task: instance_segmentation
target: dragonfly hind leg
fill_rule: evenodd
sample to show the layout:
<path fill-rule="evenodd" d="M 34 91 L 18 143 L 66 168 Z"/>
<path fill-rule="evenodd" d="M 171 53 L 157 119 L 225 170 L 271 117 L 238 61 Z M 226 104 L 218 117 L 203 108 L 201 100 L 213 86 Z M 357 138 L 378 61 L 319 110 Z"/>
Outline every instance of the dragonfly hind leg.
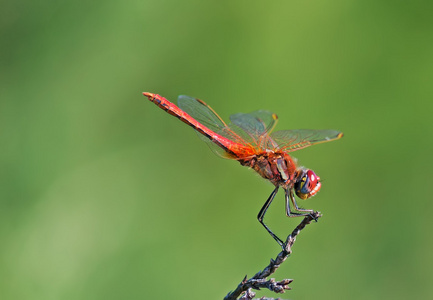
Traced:
<path fill-rule="evenodd" d="M 273 191 L 261 209 L 257 217 L 258 220 L 264 227 L 268 232 L 277 242 L 280 246 L 284 248 L 284 242 L 273 233 L 270 229 L 263 221 L 265 215 L 267 210 L 269 207 L 278 191 L 279 187 L 277 186 Z"/>
<path fill-rule="evenodd" d="M 314 214 L 314 210 L 306 209 L 299 208 L 296 202 L 293 191 L 292 189 L 286 189 L 285 192 L 286 212 L 287 217 L 294 217 L 312 215 Z M 293 204 L 295 212 L 292 211 L 290 207 L 290 201 Z"/>

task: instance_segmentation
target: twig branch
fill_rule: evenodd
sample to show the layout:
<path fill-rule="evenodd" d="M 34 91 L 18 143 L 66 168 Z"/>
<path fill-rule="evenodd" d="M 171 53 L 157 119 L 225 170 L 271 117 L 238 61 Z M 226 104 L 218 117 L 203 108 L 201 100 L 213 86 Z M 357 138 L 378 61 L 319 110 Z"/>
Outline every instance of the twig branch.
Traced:
<path fill-rule="evenodd" d="M 251 299 L 256 295 L 250 290 L 253 289 L 259 290 L 261 288 L 266 288 L 276 293 L 283 293 L 287 290 L 292 289 L 288 286 L 294 279 L 285 279 L 277 282 L 272 278 L 267 281 L 267 277 L 274 273 L 292 252 L 291 248 L 295 241 L 298 234 L 304 229 L 306 225 L 310 224 L 314 219 L 316 222 L 321 215 L 319 212 L 314 212 L 313 214 L 305 216 L 301 222 L 292 232 L 287 238 L 282 251 L 277 256 L 275 260 L 271 259 L 270 264 L 261 271 L 256 274 L 249 280 L 246 275 L 234 291 L 228 293 L 224 300 L 235 300 L 244 292 L 246 292 L 241 299 L 247 300 Z"/>

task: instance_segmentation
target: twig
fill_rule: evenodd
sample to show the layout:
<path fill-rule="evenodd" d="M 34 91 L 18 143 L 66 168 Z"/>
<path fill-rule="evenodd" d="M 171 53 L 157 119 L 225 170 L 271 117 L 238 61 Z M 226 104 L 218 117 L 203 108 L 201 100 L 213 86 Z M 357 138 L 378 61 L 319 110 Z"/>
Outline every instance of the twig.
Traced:
<path fill-rule="evenodd" d="M 321 215 L 319 212 L 314 212 L 313 214 L 305 216 L 301 222 L 292 232 L 287 238 L 282 251 L 277 256 L 275 260 L 271 259 L 270 264 L 261 271 L 256 274 L 249 280 L 246 275 L 234 291 L 228 293 L 224 300 L 236 300 L 244 291 L 245 293 L 241 299 L 244 300 L 251 300 L 256 295 L 250 290 L 253 289 L 259 290 L 261 288 L 266 288 L 277 293 L 283 293 L 287 290 L 292 289 L 288 286 L 294 279 L 285 279 L 277 282 L 272 278 L 267 281 L 267 277 L 274 273 L 292 252 L 291 248 L 295 241 L 298 234 L 304 229 L 306 225 L 310 224 L 314 219 L 316 222 Z"/>

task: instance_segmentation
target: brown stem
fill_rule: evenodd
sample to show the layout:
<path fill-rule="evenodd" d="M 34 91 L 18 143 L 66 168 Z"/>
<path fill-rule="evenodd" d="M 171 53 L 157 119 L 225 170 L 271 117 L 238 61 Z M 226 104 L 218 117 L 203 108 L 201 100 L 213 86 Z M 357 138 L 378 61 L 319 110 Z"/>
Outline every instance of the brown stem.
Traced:
<path fill-rule="evenodd" d="M 267 281 L 267 277 L 274 273 L 292 252 L 291 248 L 295 241 L 298 234 L 309 224 L 314 220 L 318 220 L 321 215 L 318 211 L 312 214 L 305 216 L 301 222 L 292 232 L 287 238 L 282 251 L 277 256 L 275 260 L 271 259 L 270 264 L 249 279 L 245 276 L 241 283 L 237 287 L 234 291 L 228 293 L 224 300 L 236 300 L 242 293 L 246 292 L 241 299 L 251 299 L 256 295 L 249 289 L 254 289 L 258 290 L 261 288 L 266 288 L 277 293 L 283 293 L 287 290 L 292 289 L 288 286 L 294 279 L 285 279 L 277 282 L 272 278 Z"/>

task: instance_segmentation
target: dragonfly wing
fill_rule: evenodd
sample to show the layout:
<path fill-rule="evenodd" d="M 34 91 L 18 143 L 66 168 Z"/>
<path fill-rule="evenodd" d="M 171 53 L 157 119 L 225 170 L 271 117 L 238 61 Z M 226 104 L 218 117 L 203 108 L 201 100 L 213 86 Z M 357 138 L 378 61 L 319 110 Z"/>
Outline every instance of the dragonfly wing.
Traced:
<path fill-rule="evenodd" d="M 223 120 L 217 115 L 211 107 L 201 100 L 187 96 L 182 95 L 178 97 L 178 106 L 184 111 L 196 120 L 213 131 L 217 132 L 221 130 L 227 126 Z"/>
<path fill-rule="evenodd" d="M 295 130 L 289 130 L 277 131 L 271 134 L 270 136 L 274 142 L 278 145 L 278 149 L 286 152 L 290 152 L 305 148 L 312 145 L 316 144 L 335 140 L 340 138 L 344 135 L 341 132 L 333 130 L 320 130 L 300 129 Z"/>
<path fill-rule="evenodd" d="M 229 126 L 232 130 L 236 132 L 246 140 L 253 144 L 259 148 L 263 148 L 266 144 L 268 134 L 272 131 L 276 124 L 278 119 L 277 115 L 271 112 L 263 110 L 259 110 L 251 113 L 241 113 L 235 114 L 230 116 L 231 123 Z"/>

